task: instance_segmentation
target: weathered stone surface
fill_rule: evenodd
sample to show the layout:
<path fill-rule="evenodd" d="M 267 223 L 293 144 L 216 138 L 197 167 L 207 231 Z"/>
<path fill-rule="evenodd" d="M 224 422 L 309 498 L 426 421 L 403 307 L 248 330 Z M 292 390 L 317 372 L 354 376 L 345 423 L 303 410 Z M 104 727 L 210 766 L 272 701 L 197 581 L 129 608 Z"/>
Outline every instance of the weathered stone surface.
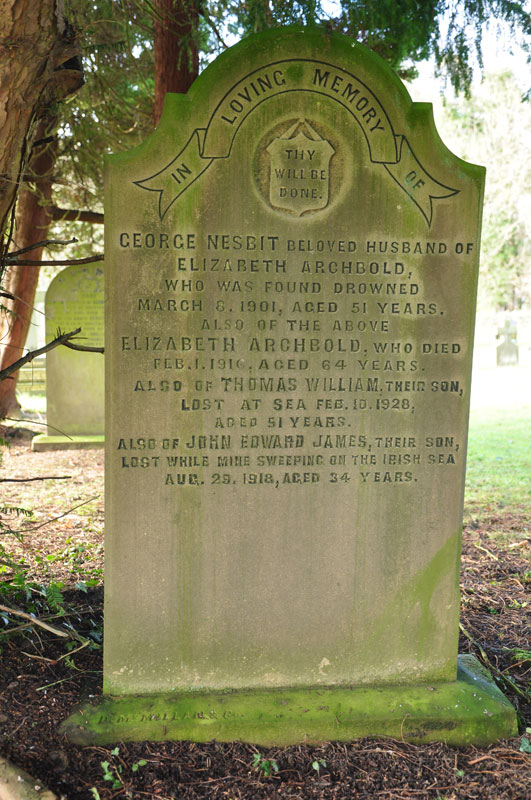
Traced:
<path fill-rule="evenodd" d="M 107 165 L 106 228 L 106 372 L 108 398 L 106 424 L 106 586 L 104 692 L 115 695 L 217 690 L 441 684 L 454 683 L 457 669 L 458 572 L 479 239 L 484 170 L 453 157 L 436 135 L 429 104 L 413 104 L 401 83 L 376 56 L 348 39 L 286 28 L 246 40 L 212 63 L 185 96 L 168 95 L 162 120 L 153 136 L 136 150 L 111 157 Z"/>
<path fill-rule="evenodd" d="M 46 354 L 46 386 L 48 434 L 34 438 L 33 449 L 59 449 L 82 446 L 86 436 L 89 441 L 96 436 L 100 436 L 99 447 L 103 445 L 104 421 L 104 360 L 101 354 L 75 351 L 65 347 L 57 347 Z M 48 288 L 45 301 L 46 325 L 46 340 L 50 341 L 56 336 L 58 328 L 65 332 L 81 328 L 79 344 L 100 348 L 103 344 L 104 330 L 103 267 L 99 264 L 68 267 L 56 276 Z"/>
<path fill-rule="evenodd" d="M 49 790 L 42 786 L 41 782 L 35 779 L 26 772 L 2 757 L 0 757 L 0 797 L 4 800 L 57 800 L 57 796 Z"/>
<path fill-rule="evenodd" d="M 120 740 L 137 741 L 177 740 L 208 741 L 246 741 L 266 746 L 333 740 L 346 741 L 362 736 L 386 736 L 417 743 L 443 740 L 448 744 L 463 746 L 473 743 L 487 745 L 501 737 L 518 734 L 513 708 L 473 656 L 460 656 L 458 680 L 432 685 L 352 688 L 348 687 L 308 689 L 256 690 L 225 693 L 197 693 L 135 697 L 103 698 L 94 705 L 86 704 L 63 724 L 61 731 L 77 744 L 110 744 Z"/>
<path fill-rule="evenodd" d="M 108 166 L 106 243 L 108 412 L 105 690 L 109 692 L 149 692 L 179 689 L 405 683 L 456 678 L 458 603 L 458 564 L 483 170 L 456 159 L 437 138 L 428 104 L 412 104 L 402 84 L 375 55 L 343 38 L 283 30 L 242 42 L 208 68 L 185 97 L 169 95 L 158 131 L 137 150 L 111 157 Z"/>

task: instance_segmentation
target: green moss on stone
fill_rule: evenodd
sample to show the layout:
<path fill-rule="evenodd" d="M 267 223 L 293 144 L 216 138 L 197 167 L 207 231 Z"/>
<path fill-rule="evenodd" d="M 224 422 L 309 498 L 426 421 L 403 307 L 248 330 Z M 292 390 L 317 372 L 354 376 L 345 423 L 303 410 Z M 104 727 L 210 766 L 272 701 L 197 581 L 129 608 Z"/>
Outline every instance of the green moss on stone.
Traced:
<path fill-rule="evenodd" d="M 134 697 L 105 697 L 95 705 L 87 704 L 77 710 L 62 724 L 61 729 L 72 742 L 80 744 L 108 744 L 118 741 L 166 740 L 217 741 L 244 741 L 266 746 L 280 746 L 306 742 L 347 741 L 366 736 L 389 736 L 415 743 L 439 741 L 458 746 L 471 744 L 486 745 L 499 739 L 517 734 L 516 716 L 513 708 L 473 656 L 460 656 L 458 681 L 426 685 L 371 688 L 336 688 L 267 690 L 218 693 L 196 693 Z"/>

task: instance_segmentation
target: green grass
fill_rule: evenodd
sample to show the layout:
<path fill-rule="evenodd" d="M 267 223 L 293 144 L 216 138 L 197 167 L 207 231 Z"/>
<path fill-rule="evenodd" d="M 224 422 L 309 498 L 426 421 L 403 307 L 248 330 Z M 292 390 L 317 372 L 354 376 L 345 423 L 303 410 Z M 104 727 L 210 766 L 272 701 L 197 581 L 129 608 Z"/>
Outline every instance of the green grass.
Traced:
<path fill-rule="evenodd" d="M 31 413 L 46 413 L 46 398 L 44 394 L 33 394 L 29 392 L 17 392 L 17 399 L 20 404 L 23 411 Z"/>
<path fill-rule="evenodd" d="M 519 407 L 505 410 L 482 409 L 471 414 L 469 436 L 465 495 L 466 508 L 470 511 L 482 507 L 483 514 L 486 510 L 503 509 L 507 507 L 522 507 L 528 514 L 531 510 L 531 407 Z"/>

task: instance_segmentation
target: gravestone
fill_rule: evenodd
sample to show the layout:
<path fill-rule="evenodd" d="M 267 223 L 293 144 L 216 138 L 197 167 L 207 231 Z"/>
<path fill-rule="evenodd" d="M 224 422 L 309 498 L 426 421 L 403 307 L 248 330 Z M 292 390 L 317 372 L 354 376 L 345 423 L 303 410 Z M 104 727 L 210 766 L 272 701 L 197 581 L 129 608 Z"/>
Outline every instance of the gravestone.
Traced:
<path fill-rule="evenodd" d="M 17 393 L 44 394 L 46 387 L 46 379 L 45 356 L 39 356 L 23 366 L 20 370 L 17 383 Z M 45 291 L 37 290 L 34 301 L 25 346 L 26 351 L 36 350 L 45 345 L 45 316 L 44 311 Z"/>
<path fill-rule="evenodd" d="M 34 438 L 31 445 L 35 451 L 102 447 L 104 442 L 104 360 L 101 354 L 76 351 L 60 345 L 46 354 L 46 377 L 47 433 Z M 71 266 L 59 273 L 51 282 L 45 297 L 46 331 L 46 342 L 53 340 L 59 330 L 64 333 L 80 328 L 79 343 L 85 346 L 102 347 L 104 335 L 104 293 L 102 264 Z"/>
<path fill-rule="evenodd" d="M 249 38 L 218 58 L 184 96 L 168 95 L 158 130 L 138 149 L 108 158 L 106 207 L 106 347 L 107 383 L 104 701 L 71 718 L 64 728 L 76 742 L 126 739 L 240 739 L 268 744 L 387 734 L 415 741 L 486 742 L 515 731 L 514 711 L 471 656 L 458 660 L 459 564 L 473 334 L 484 170 L 455 158 L 437 137 L 429 104 L 413 104 L 403 84 L 379 58 L 348 38 L 287 28 Z"/>
<path fill-rule="evenodd" d="M 502 337 L 502 342 L 498 345 L 496 350 L 497 362 L 497 366 L 509 366 L 518 365 L 519 361 L 519 350 L 517 342 L 517 325 L 509 320 L 506 320 L 503 328 L 498 328 L 497 338 Z"/>
<path fill-rule="evenodd" d="M 35 294 L 35 298 L 31 312 L 31 318 L 26 341 L 26 348 L 30 350 L 35 350 L 45 345 L 45 297 L 46 293 L 44 290 L 38 289 Z"/>

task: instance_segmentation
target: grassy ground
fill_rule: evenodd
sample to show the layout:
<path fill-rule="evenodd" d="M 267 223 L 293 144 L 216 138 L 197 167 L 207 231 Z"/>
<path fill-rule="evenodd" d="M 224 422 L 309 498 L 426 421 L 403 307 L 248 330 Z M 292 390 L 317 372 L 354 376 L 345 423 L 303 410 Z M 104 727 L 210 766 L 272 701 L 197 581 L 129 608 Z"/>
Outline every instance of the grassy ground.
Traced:
<path fill-rule="evenodd" d="M 469 514 L 489 513 L 494 509 L 502 509 L 511 507 L 525 509 L 531 507 L 531 407 L 518 407 L 509 411 L 488 408 L 475 411 L 472 415 L 470 424 L 465 495 L 466 510 Z"/>
<path fill-rule="evenodd" d="M 531 367 L 489 367 L 475 370 L 473 376 L 465 496 L 465 521 L 483 515 L 491 516 L 502 509 L 513 510 L 516 514 L 528 512 L 531 506 Z"/>

